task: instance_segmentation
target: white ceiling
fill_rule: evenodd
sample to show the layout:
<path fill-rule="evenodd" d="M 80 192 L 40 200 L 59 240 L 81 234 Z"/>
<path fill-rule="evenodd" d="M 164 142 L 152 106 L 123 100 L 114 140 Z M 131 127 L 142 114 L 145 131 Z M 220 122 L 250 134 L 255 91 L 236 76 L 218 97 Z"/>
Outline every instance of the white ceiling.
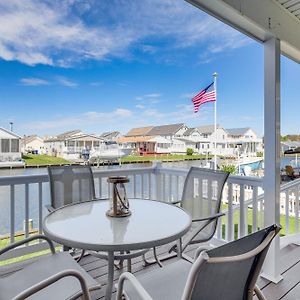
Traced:
<path fill-rule="evenodd" d="M 300 0 L 208 0 L 185 0 L 195 6 L 247 35 L 261 42 L 265 42 L 272 37 L 278 38 L 280 42 L 282 54 L 300 63 Z"/>
<path fill-rule="evenodd" d="M 300 20 L 300 0 L 274 0 L 277 2 L 286 10 L 294 16 L 299 20 Z"/>

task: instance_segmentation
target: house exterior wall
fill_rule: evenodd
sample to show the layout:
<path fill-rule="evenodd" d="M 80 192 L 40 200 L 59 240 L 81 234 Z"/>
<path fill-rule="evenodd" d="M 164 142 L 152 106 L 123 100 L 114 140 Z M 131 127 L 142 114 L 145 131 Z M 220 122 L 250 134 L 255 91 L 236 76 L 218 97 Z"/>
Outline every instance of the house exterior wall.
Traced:
<path fill-rule="evenodd" d="M 15 135 L 1 129 L 0 130 L 0 162 L 15 161 L 17 161 L 21 159 L 20 143 L 21 138 Z"/>
<path fill-rule="evenodd" d="M 43 140 L 39 138 L 37 138 L 33 140 L 24 144 L 24 142 L 23 140 L 22 147 L 22 152 L 30 152 L 36 150 L 38 151 L 38 154 L 46 154 L 45 144 Z"/>

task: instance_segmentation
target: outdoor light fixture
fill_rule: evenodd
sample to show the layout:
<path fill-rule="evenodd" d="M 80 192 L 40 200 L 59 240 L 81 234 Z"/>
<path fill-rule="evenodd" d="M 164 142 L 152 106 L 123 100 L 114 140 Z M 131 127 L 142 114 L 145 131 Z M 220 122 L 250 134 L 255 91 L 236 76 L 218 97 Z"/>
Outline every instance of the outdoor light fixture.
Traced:
<path fill-rule="evenodd" d="M 107 183 L 112 183 L 112 195 L 110 199 L 110 210 L 107 211 L 106 215 L 110 217 L 125 217 L 131 215 L 131 211 L 129 209 L 129 203 L 128 198 L 126 193 L 125 184 L 129 182 L 129 178 L 125 176 L 112 176 L 107 179 Z"/>

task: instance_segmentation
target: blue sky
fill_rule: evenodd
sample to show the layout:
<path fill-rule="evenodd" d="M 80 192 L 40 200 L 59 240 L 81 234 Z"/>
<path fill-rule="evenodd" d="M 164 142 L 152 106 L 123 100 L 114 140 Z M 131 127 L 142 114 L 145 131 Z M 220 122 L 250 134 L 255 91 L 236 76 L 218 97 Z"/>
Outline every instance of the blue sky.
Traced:
<path fill-rule="evenodd" d="M 193 113 L 191 97 L 211 82 L 213 72 L 218 72 L 218 123 L 226 128 L 239 127 L 251 127 L 263 136 L 263 46 L 209 16 L 182 0 L 113 0 L 67 0 L 63 1 L 11 0 L 0 2 L 0 95 L 1 99 L 0 126 L 7 127 L 10 121 L 14 122 L 15 131 L 21 135 L 25 134 L 54 135 L 68 130 L 77 129 L 99 134 L 104 131 L 118 130 L 124 133 L 133 127 L 183 122 L 190 126 L 198 126 L 213 123 L 213 103 L 202 106 L 198 114 Z M 282 62 L 282 133 L 299 133 L 298 116 L 300 105 L 297 88 L 300 75 L 299 65 L 283 57 Z"/>

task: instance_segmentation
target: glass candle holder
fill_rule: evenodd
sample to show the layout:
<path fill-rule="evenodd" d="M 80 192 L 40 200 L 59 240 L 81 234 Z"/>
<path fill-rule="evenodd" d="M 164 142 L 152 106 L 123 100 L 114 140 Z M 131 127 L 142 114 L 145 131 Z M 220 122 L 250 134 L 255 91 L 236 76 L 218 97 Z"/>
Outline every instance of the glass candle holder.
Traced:
<path fill-rule="evenodd" d="M 125 184 L 129 182 L 129 178 L 125 176 L 112 176 L 107 179 L 107 183 L 108 182 L 112 184 L 111 196 L 110 201 L 110 208 L 107 212 L 106 215 L 112 217 L 125 217 L 131 215 L 131 211 L 129 209 L 129 203 L 126 191 Z"/>

